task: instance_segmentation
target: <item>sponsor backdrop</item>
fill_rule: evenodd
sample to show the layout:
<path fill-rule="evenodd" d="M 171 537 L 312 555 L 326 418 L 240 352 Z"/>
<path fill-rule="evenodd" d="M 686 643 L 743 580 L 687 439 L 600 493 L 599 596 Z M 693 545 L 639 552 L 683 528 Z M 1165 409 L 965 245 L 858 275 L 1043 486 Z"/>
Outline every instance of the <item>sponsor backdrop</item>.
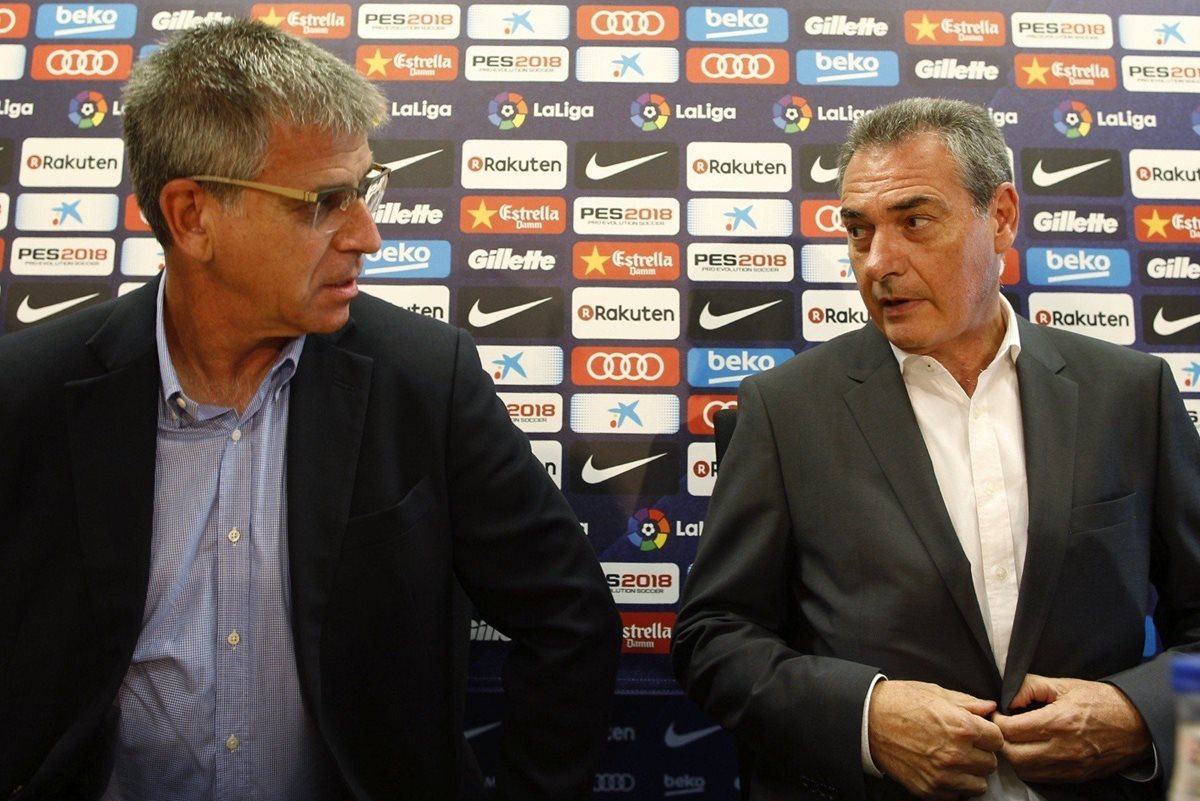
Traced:
<path fill-rule="evenodd" d="M 1193 0 L 1161 0 L 1141 13 L 1124 13 L 1116 0 L 928 3 L 880 11 L 874 2 L 748 3 L 741 5 L 422 3 L 151 2 L 0 4 L 0 333 L 32 326 L 130 289 L 157 273 L 164 256 L 137 212 L 123 163 L 119 90 L 133 63 L 173 32 L 244 13 L 317 41 L 353 64 L 388 95 L 391 124 L 372 142 L 378 159 L 393 166 L 392 184 L 376 217 L 385 244 L 364 266 L 363 290 L 471 331 L 508 409 L 582 519 L 625 618 L 625 649 L 609 756 L 596 785 L 597 797 L 734 796 L 736 775 L 729 739 L 677 694 L 666 657 L 681 586 L 694 556 L 715 474 L 711 416 L 734 401 L 739 380 L 866 321 L 846 258 L 833 184 L 836 148 L 849 121 L 883 101 L 919 94 L 956 96 L 986 105 L 1009 140 L 1025 214 L 1002 278 L 1009 298 L 1030 319 L 1167 356 L 1194 416 L 1200 409 L 1200 90 L 1200 19 Z M 493 764 L 502 633 L 477 620 L 470 733 L 488 767 Z"/>

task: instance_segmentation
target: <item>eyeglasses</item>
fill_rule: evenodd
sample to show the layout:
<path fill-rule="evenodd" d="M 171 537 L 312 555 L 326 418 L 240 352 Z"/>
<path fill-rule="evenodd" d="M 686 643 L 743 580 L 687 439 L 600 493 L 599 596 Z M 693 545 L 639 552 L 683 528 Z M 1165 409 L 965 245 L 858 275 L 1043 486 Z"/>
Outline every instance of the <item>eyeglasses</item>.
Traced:
<path fill-rule="evenodd" d="M 322 233 L 333 233 L 342 227 L 348 218 L 352 203 L 361 198 L 372 215 L 378 208 L 387 187 L 390 168 L 378 163 L 373 163 L 370 170 L 356 187 L 335 187 L 314 192 L 248 180 L 209 175 L 189 176 L 190 180 L 232 185 L 254 189 L 313 204 L 314 208 L 311 224 L 313 230 Z"/>

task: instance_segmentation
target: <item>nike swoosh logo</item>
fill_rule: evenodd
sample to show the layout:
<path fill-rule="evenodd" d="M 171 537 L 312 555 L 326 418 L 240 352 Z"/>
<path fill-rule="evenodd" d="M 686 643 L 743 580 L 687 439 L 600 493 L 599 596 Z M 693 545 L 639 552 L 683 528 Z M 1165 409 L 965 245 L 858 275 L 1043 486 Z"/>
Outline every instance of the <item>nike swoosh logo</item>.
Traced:
<path fill-rule="evenodd" d="M 822 165 L 820 156 L 813 164 L 810 171 L 810 176 L 813 181 L 817 183 L 825 183 L 833 181 L 836 179 L 838 172 L 837 168 L 827 168 Z"/>
<path fill-rule="evenodd" d="M 587 178 L 597 181 L 603 180 L 631 169 L 667 154 L 668 150 L 653 154 L 608 165 L 598 165 L 594 152 L 585 168 L 585 174 Z"/>
<path fill-rule="evenodd" d="M 1033 183 L 1040 187 L 1050 187 L 1109 162 L 1110 158 L 1053 171 L 1046 171 L 1041 160 L 1036 164 L 1032 174 Z"/>
<path fill-rule="evenodd" d="M 706 303 L 699 316 L 699 325 L 706 330 L 715 330 L 736 322 L 782 302 L 781 299 L 764 304 L 723 314 L 715 314 L 710 311 L 710 305 Z"/>
<path fill-rule="evenodd" d="M 1197 324 L 1200 323 L 1200 314 L 1195 314 L 1174 320 L 1167 320 L 1163 314 L 1163 309 L 1160 308 L 1157 313 L 1153 321 L 1153 329 L 1155 333 L 1161 336 L 1170 336 Z"/>
<path fill-rule="evenodd" d="M 489 326 L 509 318 L 551 300 L 551 296 L 535 301 L 489 312 L 482 311 L 479 307 L 479 299 L 474 303 L 468 314 L 468 322 L 474 327 L 480 328 Z"/>
<path fill-rule="evenodd" d="M 421 161 L 439 153 L 443 152 L 443 149 L 436 150 L 396 160 L 384 165 L 394 172 Z"/>
<path fill-rule="evenodd" d="M 477 736 L 502 726 L 502 722 L 498 721 L 493 723 L 464 731 L 464 739 L 471 739 Z"/>
<path fill-rule="evenodd" d="M 667 454 L 663 452 L 649 457 L 604 468 L 596 468 L 593 464 L 593 456 L 589 456 L 581 471 L 582 480 L 590 484 L 597 484 L 628 472 L 653 461 Z"/>
<path fill-rule="evenodd" d="M 715 733 L 721 729 L 719 725 L 680 734 L 675 731 L 675 724 L 673 720 L 664 735 L 664 743 L 669 748 L 677 748 L 685 746 L 695 741 Z"/>
<path fill-rule="evenodd" d="M 87 301 L 98 296 L 99 292 L 36 308 L 30 305 L 30 297 L 26 296 L 22 301 L 16 312 L 17 320 L 25 324 L 35 323 Z"/>

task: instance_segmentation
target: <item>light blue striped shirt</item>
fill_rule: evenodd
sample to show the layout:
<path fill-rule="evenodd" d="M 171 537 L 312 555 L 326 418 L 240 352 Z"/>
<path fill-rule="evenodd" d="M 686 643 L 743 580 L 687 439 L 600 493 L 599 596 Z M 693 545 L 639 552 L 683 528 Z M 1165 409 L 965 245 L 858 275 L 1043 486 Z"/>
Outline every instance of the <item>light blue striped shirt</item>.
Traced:
<path fill-rule="evenodd" d="M 199 405 L 184 394 L 168 353 L 163 324 L 163 288 L 160 284 L 156 329 L 162 392 L 159 399 L 154 522 L 149 583 L 141 633 L 117 700 L 121 713 L 114 768 L 104 801 L 274 801 L 314 801 L 334 795 L 338 776 L 302 703 L 291 634 L 285 478 L 289 386 L 304 345 L 304 336 L 287 344 L 241 417 L 233 409 Z"/>

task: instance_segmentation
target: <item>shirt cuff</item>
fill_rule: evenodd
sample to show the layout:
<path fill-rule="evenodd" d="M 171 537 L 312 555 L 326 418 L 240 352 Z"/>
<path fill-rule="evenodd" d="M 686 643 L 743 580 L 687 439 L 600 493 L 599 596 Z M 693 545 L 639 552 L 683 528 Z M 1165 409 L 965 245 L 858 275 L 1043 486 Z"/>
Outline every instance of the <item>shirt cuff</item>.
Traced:
<path fill-rule="evenodd" d="M 861 742 L 860 746 L 862 767 L 865 773 L 876 778 L 883 778 L 883 774 L 875 765 L 870 753 L 868 723 L 868 715 L 870 703 L 874 688 L 879 681 L 887 679 L 883 674 L 876 674 L 868 690 L 863 705 L 861 720 Z"/>
<path fill-rule="evenodd" d="M 1122 771 L 1119 775 L 1123 778 L 1136 783 L 1143 783 L 1152 781 L 1158 778 L 1161 770 L 1156 747 L 1152 743 L 1152 760 L 1143 761 L 1125 771 Z"/>

